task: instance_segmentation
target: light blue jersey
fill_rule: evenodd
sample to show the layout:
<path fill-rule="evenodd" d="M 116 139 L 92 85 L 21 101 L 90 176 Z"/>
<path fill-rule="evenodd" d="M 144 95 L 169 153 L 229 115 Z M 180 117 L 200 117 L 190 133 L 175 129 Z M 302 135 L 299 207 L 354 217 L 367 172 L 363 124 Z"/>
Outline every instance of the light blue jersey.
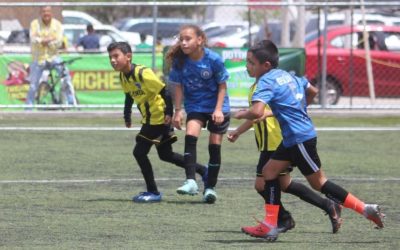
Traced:
<path fill-rule="evenodd" d="M 281 127 L 283 139 L 283 146 L 288 147 L 301 143 L 317 136 L 312 122 L 309 116 L 308 117 L 306 106 L 307 106 L 305 92 L 309 83 L 307 79 L 294 76 L 284 70 L 278 69 L 272 69 L 260 78 L 253 96 L 252 101 L 260 101 L 269 105 L 274 115 L 277 119 Z"/>
<path fill-rule="evenodd" d="M 219 84 L 226 82 L 229 77 L 229 75 L 220 56 L 216 53 L 207 48 L 204 48 L 204 57 L 197 61 L 194 61 L 187 57 L 184 61 L 184 65 L 182 69 L 177 68 L 176 62 L 175 60 L 169 75 L 169 83 L 174 84 L 181 84 L 184 92 L 184 104 L 186 113 L 196 112 L 207 113 L 213 113 L 217 102 Z M 222 110 L 223 113 L 230 112 L 230 108 L 228 95 L 225 94 Z"/>

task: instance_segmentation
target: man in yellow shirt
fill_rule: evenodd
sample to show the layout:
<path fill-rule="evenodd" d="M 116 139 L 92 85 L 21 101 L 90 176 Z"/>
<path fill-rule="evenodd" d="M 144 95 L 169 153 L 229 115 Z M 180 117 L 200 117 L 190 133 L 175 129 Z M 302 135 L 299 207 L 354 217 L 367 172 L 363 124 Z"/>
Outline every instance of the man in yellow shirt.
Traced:
<path fill-rule="evenodd" d="M 63 75 L 63 70 L 60 64 L 62 60 L 59 56 L 59 50 L 62 46 L 63 40 L 63 29 L 61 24 L 59 21 L 52 17 L 52 10 L 50 6 L 43 6 L 40 11 L 40 18 L 33 20 L 30 25 L 30 36 L 31 44 L 32 62 L 30 66 L 30 88 L 26 100 L 26 104 L 32 105 L 34 102 L 40 79 L 44 70 L 50 67 L 55 67 L 59 75 Z M 76 104 L 75 94 L 68 68 L 64 72 L 65 76 L 62 84 L 62 88 L 65 92 L 68 104 Z"/>

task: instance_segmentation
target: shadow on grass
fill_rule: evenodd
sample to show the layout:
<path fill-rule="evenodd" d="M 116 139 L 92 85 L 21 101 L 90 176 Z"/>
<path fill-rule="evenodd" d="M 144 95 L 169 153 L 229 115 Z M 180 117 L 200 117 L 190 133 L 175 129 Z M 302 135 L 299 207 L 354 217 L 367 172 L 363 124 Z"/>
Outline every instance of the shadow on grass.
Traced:
<path fill-rule="evenodd" d="M 131 199 L 117 198 L 98 198 L 96 199 L 90 199 L 82 200 L 80 201 L 93 202 L 132 202 L 132 200 Z"/>
<path fill-rule="evenodd" d="M 325 240 L 321 241 L 317 241 L 313 240 L 307 241 L 306 240 L 302 241 L 294 241 L 277 239 L 279 240 L 272 242 L 259 238 L 251 238 L 249 239 L 225 240 L 207 240 L 205 241 L 210 243 L 231 244 L 238 244 L 240 243 L 245 244 L 249 243 L 276 244 L 286 243 L 297 244 L 333 244 L 344 245 L 365 244 L 382 244 L 382 242 L 376 241 L 340 241 L 336 240 L 330 242 Z"/>
<path fill-rule="evenodd" d="M 183 200 L 178 200 L 180 201 L 173 200 L 175 201 L 164 201 L 164 203 L 172 204 L 177 205 L 185 205 L 189 204 L 194 205 L 209 205 L 211 204 L 204 203 L 204 202 L 200 200 L 193 201 Z"/>

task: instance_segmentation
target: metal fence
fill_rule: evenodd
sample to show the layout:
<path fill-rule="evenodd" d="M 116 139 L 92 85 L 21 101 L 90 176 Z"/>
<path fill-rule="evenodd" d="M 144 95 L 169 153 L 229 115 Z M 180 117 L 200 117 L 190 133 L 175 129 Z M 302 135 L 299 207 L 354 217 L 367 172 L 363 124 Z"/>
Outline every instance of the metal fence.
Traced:
<path fill-rule="evenodd" d="M 17 57 L 30 56 L 29 36 L 26 30 L 33 19 L 38 17 L 40 6 L 52 5 L 55 19 L 63 20 L 65 37 L 68 45 L 64 50 L 64 55 L 84 55 L 81 48 L 74 46 L 79 36 L 85 34 L 85 19 L 92 23 L 101 36 L 103 48 L 97 51 L 107 59 L 104 48 L 106 44 L 115 39 L 128 39 L 137 54 L 148 55 L 143 62 L 162 73 L 162 48 L 172 44 L 181 24 L 192 23 L 201 26 L 208 36 L 208 45 L 222 53 L 226 49 L 233 53 L 239 53 L 243 61 L 241 73 L 245 72 L 243 53 L 249 45 L 262 39 L 271 39 L 283 50 L 287 48 L 301 48 L 304 54 L 304 60 L 296 61 L 292 64 L 303 64 L 302 70 L 293 70 L 298 74 L 303 74 L 314 84 L 320 88 L 320 96 L 313 107 L 321 108 L 369 108 L 396 109 L 400 108 L 400 6 L 400 1 L 341 1 L 272 1 L 250 0 L 242 1 L 131 2 L 127 1 L 93 2 L 42 2 L 34 1 L 14 2 L 0 1 L 0 57 L 5 61 L 0 70 L 0 99 L 1 108 L 24 107 L 23 100 L 29 85 L 29 77 L 26 68 L 29 63 L 28 58 L 18 62 Z M 77 107 L 88 108 L 121 107 L 105 101 L 98 103 L 83 102 Z M 147 46 L 143 49 L 139 34 L 145 34 Z M 234 77 L 227 87 L 236 88 L 238 78 Z M 252 79 L 246 78 L 240 87 L 248 87 L 251 83 Z M 246 92 L 233 100 L 245 99 Z M 5 98 L 15 98 L 14 101 L 4 102 Z M 236 74 L 238 70 L 236 66 L 231 73 Z M 289 66 L 284 63 L 283 68 L 290 70 Z M 81 11 L 69 13 L 65 10 Z M 244 102 L 235 102 L 239 106 Z M 87 13 L 89 17 L 79 12 Z"/>

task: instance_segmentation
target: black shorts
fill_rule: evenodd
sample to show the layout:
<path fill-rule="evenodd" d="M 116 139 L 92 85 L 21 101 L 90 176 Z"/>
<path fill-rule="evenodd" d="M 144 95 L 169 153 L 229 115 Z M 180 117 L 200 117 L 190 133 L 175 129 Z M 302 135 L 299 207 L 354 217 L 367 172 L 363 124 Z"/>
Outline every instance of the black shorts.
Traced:
<path fill-rule="evenodd" d="M 284 147 L 282 143 L 279 146 L 275 152 L 271 157 L 272 159 L 286 161 L 290 161 L 292 165 L 297 166 L 303 175 L 307 176 L 316 172 L 321 168 L 321 162 L 317 152 L 317 137 L 314 138 L 288 148 Z"/>
<path fill-rule="evenodd" d="M 230 122 L 230 113 L 224 113 L 224 120 L 220 125 L 216 125 L 212 119 L 212 114 L 207 113 L 193 112 L 187 115 L 186 123 L 187 122 L 191 120 L 199 120 L 203 123 L 203 127 L 204 129 L 207 125 L 207 130 L 211 132 L 211 133 L 220 134 L 224 134 L 227 132 Z"/>
<path fill-rule="evenodd" d="M 262 151 L 260 152 L 259 161 L 257 165 L 256 174 L 257 177 L 263 177 L 263 176 L 262 172 L 264 167 L 275 151 Z M 281 172 L 280 175 L 285 175 L 293 171 L 293 167 L 291 166 L 286 169 L 286 170 Z"/>
<path fill-rule="evenodd" d="M 149 141 L 157 146 L 159 146 L 166 143 L 170 143 L 171 144 L 177 141 L 177 137 L 174 132 L 174 130 L 172 126 L 163 124 L 159 125 L 155 125 L 143 124 L 140 131 L 137 136 L 148 141 Z"/>

